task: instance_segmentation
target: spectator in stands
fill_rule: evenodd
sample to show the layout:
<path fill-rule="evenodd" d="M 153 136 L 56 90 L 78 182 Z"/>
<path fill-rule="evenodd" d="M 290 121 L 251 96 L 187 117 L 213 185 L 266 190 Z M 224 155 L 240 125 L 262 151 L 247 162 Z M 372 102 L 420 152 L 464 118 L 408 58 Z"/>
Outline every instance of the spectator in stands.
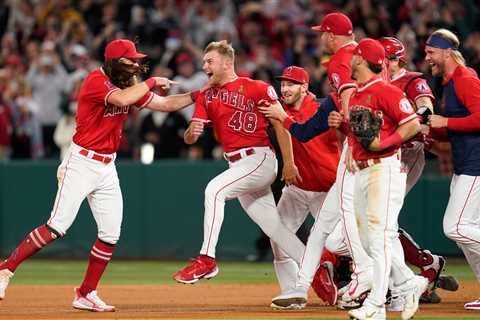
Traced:
<path fill-rule="evenodd" d="M 189 92 L 193 90 L 197 90 L 202 88 L 207 82 L 208 78 L 205 72 L 196 70 L 195 64 L 191 55 L 185 52 L 181 52 L 175 59 L 176 71 L 177 75 L 172 79 L 179 84 L 172 87 L 169 92 L 171 94 L 175 94 Z M 187 121 L 190 121 L 194 110 L 193 105 L 181 110 L 181 113 Z"/>
<path fill-rule="evenodd" d="M 60 104 L 62 95 L 64 90 L 67 77 L 66 71 L 60 62 L 58 56 L 43 53 L 37 61 L 33 61 L 27 74 L 27 81 L 32 90 L 33 99 L 39 107 L 39 111 L 38 115 L 42 128 L 43 142 L 45 153 L 45 157 L 54 157 L 58 156 L 58 149 L 54 143 L 53 138 L 53 134 L 58 121 L 61 116 Z"/>

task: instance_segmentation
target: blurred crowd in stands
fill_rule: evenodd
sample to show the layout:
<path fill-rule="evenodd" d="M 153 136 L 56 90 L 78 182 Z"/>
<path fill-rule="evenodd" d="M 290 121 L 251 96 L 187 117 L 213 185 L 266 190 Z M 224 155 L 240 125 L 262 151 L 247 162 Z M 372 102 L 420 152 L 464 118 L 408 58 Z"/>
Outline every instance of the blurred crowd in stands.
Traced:
<path fill-rule="evenodd" d="M 58 158 L 68 145 L 75 129 L 74 120 L 78 88 L 88 72 L 102 64 L 105 45 L 112 39 L 126 37 L 136 41 L 139 50 L 148 54 L 149 74 L 168 77 L 180 83 L 172 88 L 168 94 L 185 92 L 202 87 L 208 79 L 201 69 L 201 60 L 203 47 L 212 40 L 228 39 L 236 49 L 236 67 L 239 75 L 267 81 L 278 87 L 273 79 L 285 66 L 298 65 L 307 69 L 311 77 L 310 90 L 319 96 L 324 96 L 329 90 L 322 61 L 328 58 L 323 51 L 317 34 L 310 30 L 310 26 L 318 24 L 326 13 L 339 10 L 349 15 L 355 26 L 356 40 L 366 37 L 396 36 L 407 46 L 410 69 L 428 72 L 423 51 L 425 41 L 430 32 L 440 27 L 446 27 L 458 34 L 463 44 L 462 49 L 469 65 L 480 71 L 480 37 L 479 2 L 471 0 L 408 0 L 404 1 L 386 0 L 273 0 L 253 1 L 207 0 L 5 0 L 0 2 L 0 159 L 29 159 Z M 216 158 L 221 156 L 211 133 L 207 133 L 199 144 L 189 147 L 183 143 L 183 135 L 193 111 L 192 106 L 180 112 L 169 114 L 132 110 L 127 121 L 119 154 L 120 158 L 139 159 L 141 146 L 151 142 L 155 151 L 155 158 Z M 431 79 L 433 85 L 439 80 Z"/>

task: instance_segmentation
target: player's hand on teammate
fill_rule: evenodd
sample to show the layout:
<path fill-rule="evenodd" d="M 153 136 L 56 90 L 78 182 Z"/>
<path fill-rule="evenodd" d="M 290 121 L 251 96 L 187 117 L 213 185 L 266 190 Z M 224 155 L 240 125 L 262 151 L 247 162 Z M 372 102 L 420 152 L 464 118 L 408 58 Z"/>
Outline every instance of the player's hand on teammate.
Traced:
<path fill-rule="evenodd" d="M 173 84 L 178 84 L 178 82 L 167 79 L 169 78 L 159 77 L 153 77 L 155 80 L 155 86 L 165 90 L 169 89 Z"/>
<path fill-rule="evenodd" d="M 268 118 L 276 119 L 282 122 L 288 117 L 287 113 L 284 110 L 282 106 L 278 103 L 272 104 L 265 100 L 260 100 L 257 106 L 261 113 L 265 115 Z"/>
<path fill-rule="evenodd" d="M 430 115 L 428 118 L 428 125 L 432 128 L 442 128 L 447 127 L 448 121 L 449 120 L 445 117 L 438 115 Z"/>
<path fill-rule="evenodd" d="M 303 181 L 299 173 L 298 169 L 295 164 L 291 163 L 293 164 L 284 164 L 283 170 L 282 173 L 282 178 L 281 180 L 287 185 L 296 184 Z"/>
<path fill-rule="evenodd" d="M 333 111 L 329 113 L 328 120 L 328 126 L 332 128 L 339 128 L 344 120 L 342 113 L 335 111 Z"/>

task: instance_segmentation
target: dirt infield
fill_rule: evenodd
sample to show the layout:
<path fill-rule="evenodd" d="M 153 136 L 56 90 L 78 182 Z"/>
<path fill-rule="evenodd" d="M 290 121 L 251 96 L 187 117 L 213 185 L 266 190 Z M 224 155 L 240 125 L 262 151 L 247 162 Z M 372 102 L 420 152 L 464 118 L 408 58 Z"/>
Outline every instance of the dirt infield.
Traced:
<path fill-rule="evenodd" d="M 9 288 L 6 300 L 0 301 L 0 319 L 160 319 L 251 319 L 274 318 L 310 318 L 314 317 L 329 318 L 346 318 L 346 313 L 327 306 L 323 306 L 317 298 L 312 298 L 311 303 L 306 310 L 285 312 L 273 311 L 268 307 L 270 300 L 277 292 L 277 286 L 273 284 L 259 285 L 237 285 L 215 284 L 211 282 L 206 282 L 193 285 L 157 285 L 129 286 L 119 285 L 103 286 L 100 291 L 102 298 L 117 306 L 117 312 L 107 314 L 91 313 L 70 308 L 73 291 L 71 286 L 62 286 L 42 285 L 34 286 L 14 285 Z M 478 297 L 478 284 L 467 283 L 462 285 L 458 291 L 454 293 L 439 291 L 443 299 L 442 304 L 432 305 L 422 305 L 421 309 L 416 318 L 421 317 L 439 316 L 456 318 L 463 317 L 480 317 L 480 312 L 469 312 L 463 309 L 464 302 Z M 398 314 L 389 314 L 390 317 L 398 318 Z"/>

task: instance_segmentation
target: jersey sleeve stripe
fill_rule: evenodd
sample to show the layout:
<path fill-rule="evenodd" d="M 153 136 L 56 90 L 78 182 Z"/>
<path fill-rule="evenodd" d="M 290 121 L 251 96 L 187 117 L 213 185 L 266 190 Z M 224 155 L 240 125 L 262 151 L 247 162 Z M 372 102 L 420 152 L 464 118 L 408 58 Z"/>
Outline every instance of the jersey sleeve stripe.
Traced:
<path fill-rule="evenodd" d="M 420 98 L 423 97 L 428 97 L 434 100 L 436 98 L 432 95 L 434 94 L 430 94 L 426 93 L 425 94 L 421 94 L 415 97 L 415 101 Z"/>
<path fill-rule="evenodd" d="M 208 123 L 212 121 L 210 120 L 200 118 L 192 118 L 191 121 L 195 121 L 199 122 Z"/>
<path fill-rule="evenodd" d="M 342 85 L 337 89 L 339 95 L 343 90 L 350 88 L 355 88 L 358 86 L 354 83 L 347 83 Z"/>
<path fill-rule="evenodd" d="M 398 123 L 399 125 L 400 126 L 417 118 L 417 114 L 414 113 L 409 116 L 403 119 Z"/>
<path fill-rule="evenodd" d="M 153 100 L 154 96 L 155 95 L 151 92 L 149 92 L 149 96 L 147 100 L 141 105 L 137 108 L 142 109 L 145 107 Z"/>
<path fill-rule="evenodd" d="M 104 101 L 105 106 L 107 106 L 108 102 L 108 99 L 111 94 L 115 91 L 120 90 L 119 88 L 115 88 L 111 90 L 106 94 Z"/>

